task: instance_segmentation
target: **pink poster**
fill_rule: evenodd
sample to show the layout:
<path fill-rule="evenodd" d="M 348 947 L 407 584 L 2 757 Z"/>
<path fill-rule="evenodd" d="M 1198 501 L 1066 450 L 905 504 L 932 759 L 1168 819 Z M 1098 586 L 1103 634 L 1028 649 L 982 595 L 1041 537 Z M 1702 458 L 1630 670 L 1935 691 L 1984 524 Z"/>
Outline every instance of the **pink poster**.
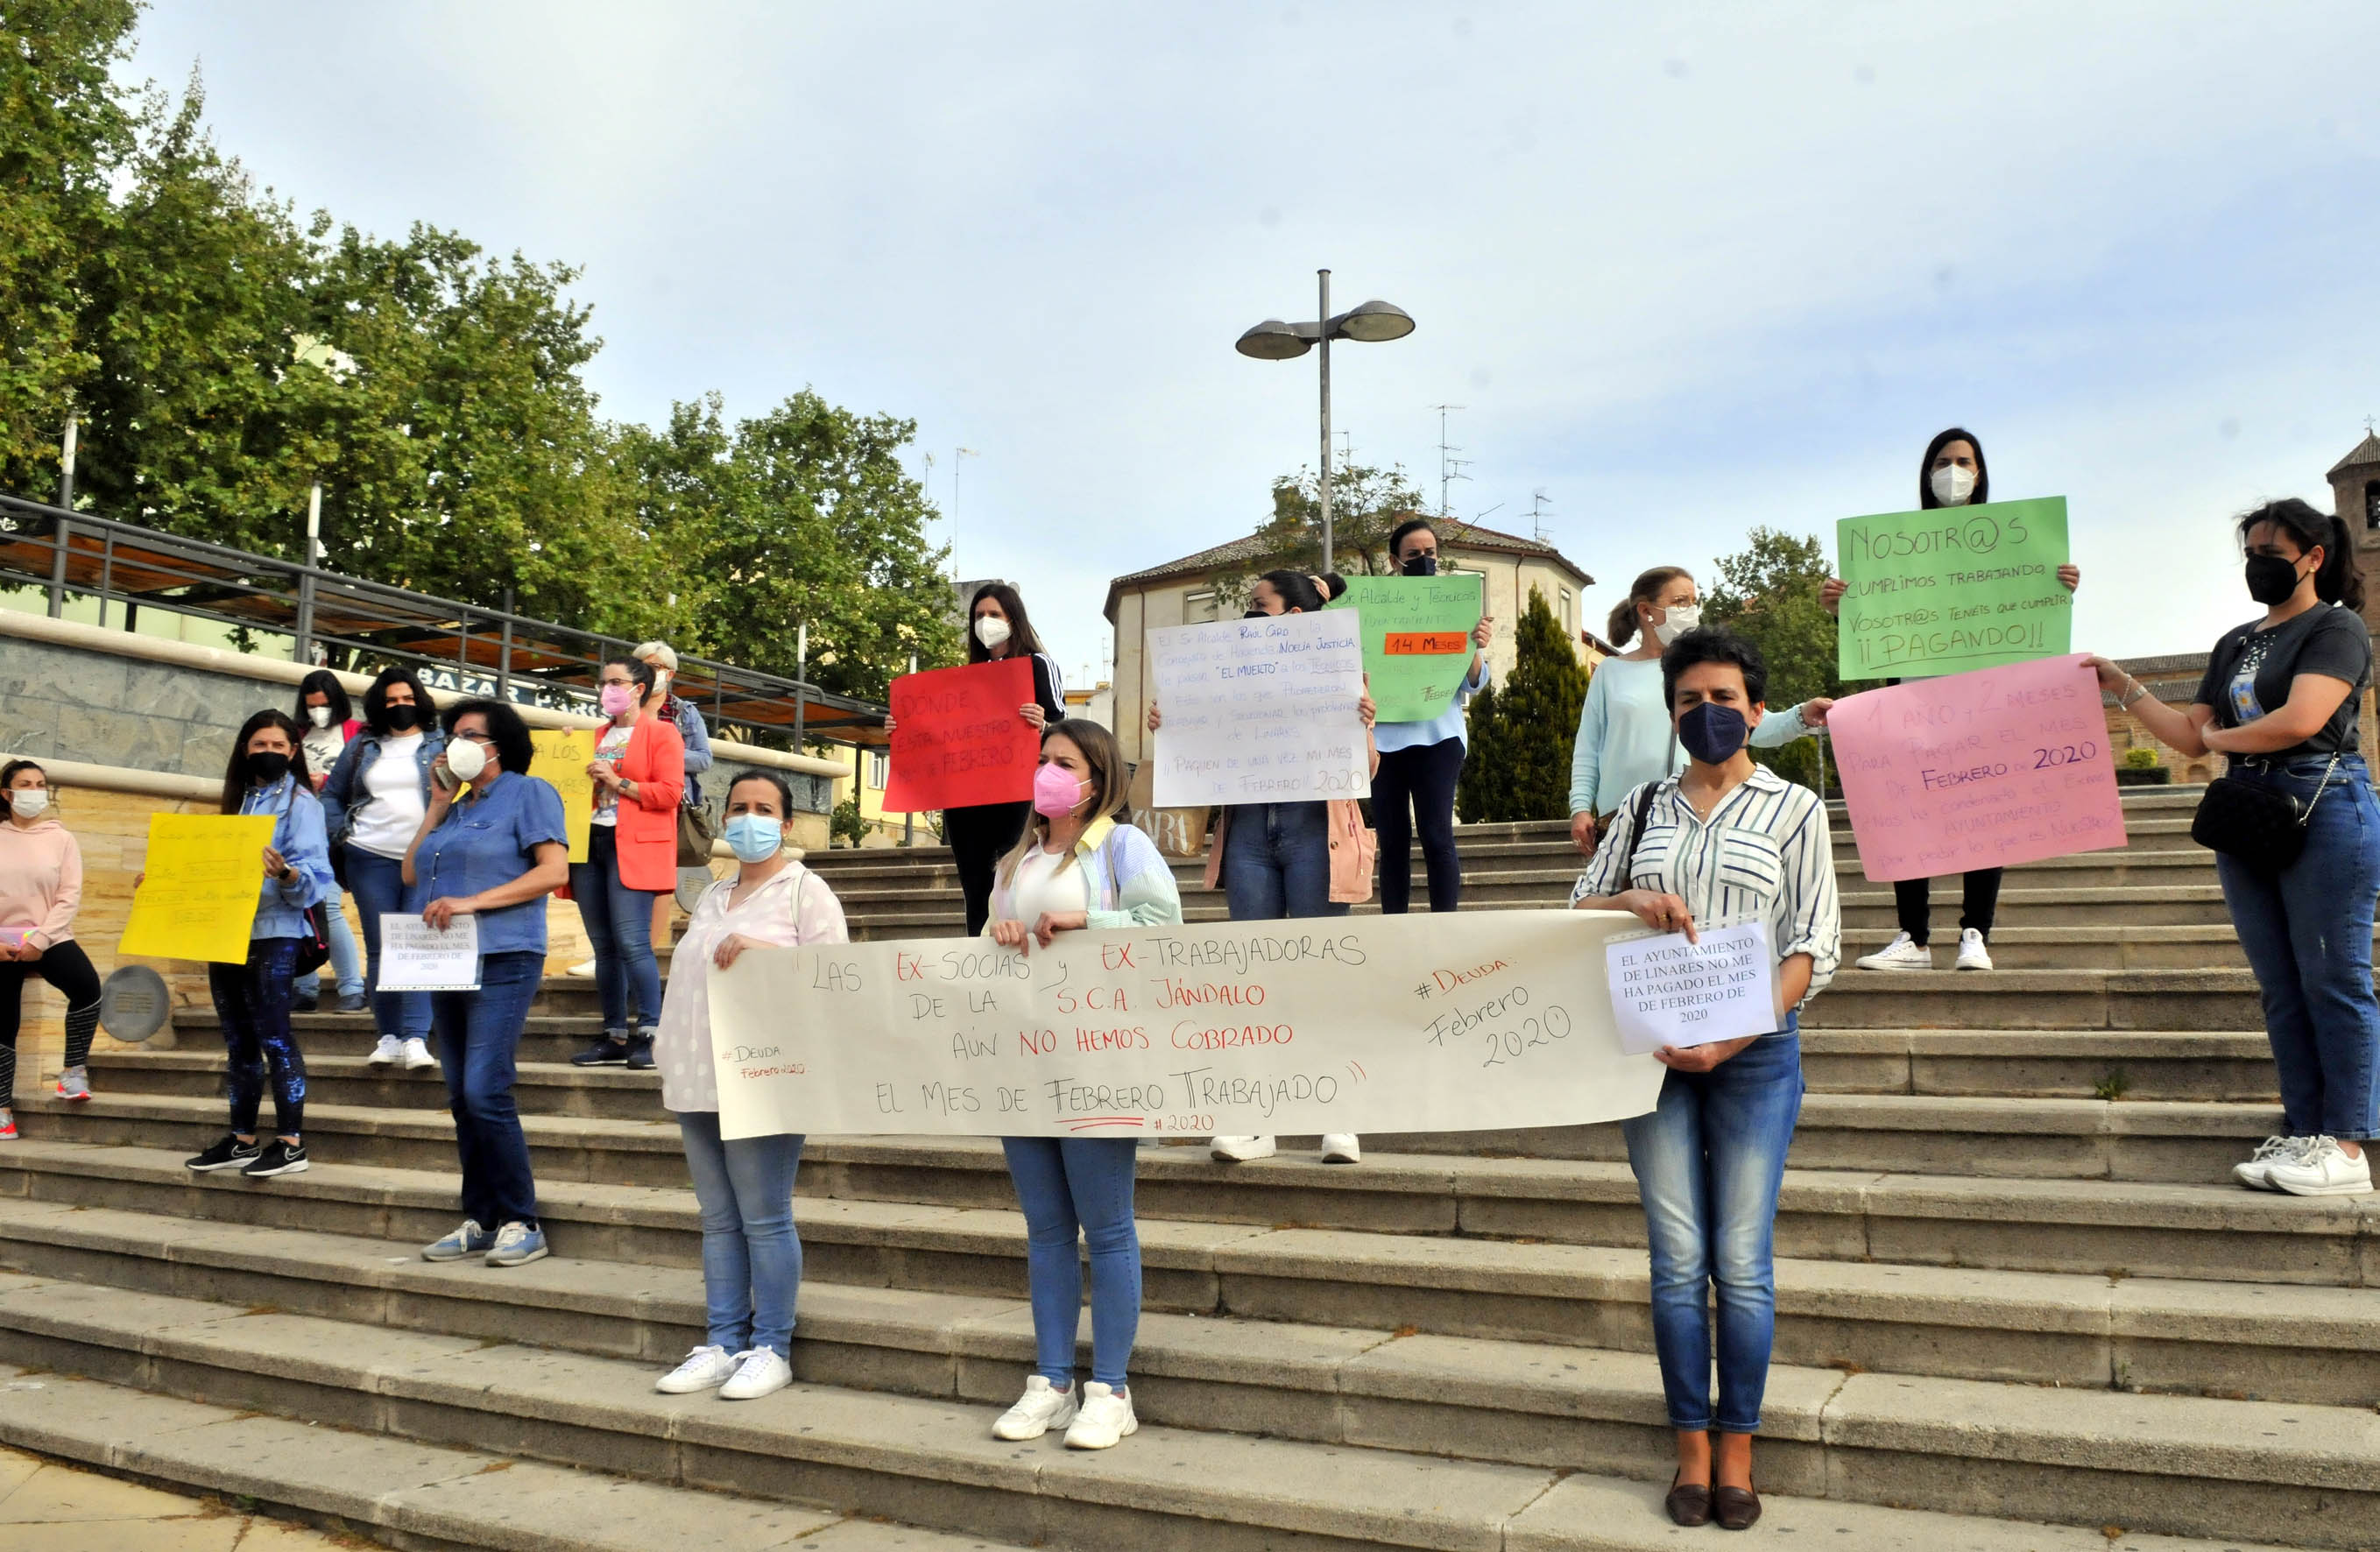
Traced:
<path fill-rule="evenodd" d="M 2127 844 L 2100 690 L 2083 655 L 2068 655 L 1869 691 L 1839 701 L 1828 720 L 1862 867 L 1872 882 L 1937 877 Z"/>

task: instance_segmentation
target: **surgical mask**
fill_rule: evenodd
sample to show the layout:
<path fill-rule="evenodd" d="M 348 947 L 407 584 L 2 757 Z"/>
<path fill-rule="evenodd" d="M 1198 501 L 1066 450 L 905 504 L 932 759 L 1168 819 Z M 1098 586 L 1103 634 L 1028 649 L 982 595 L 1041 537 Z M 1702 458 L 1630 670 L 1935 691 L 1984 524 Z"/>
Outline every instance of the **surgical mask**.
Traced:
<path fill-rule="evenodd" d="M 1009 622 L 997 616 L 986 615 L 977 619 L 974 628 L 977 638 L 988 649 L 996 649 L 1009 641 L 1013 633 Z"/>
<path fill-rule="evenodd" d="M 1033 805 L 1038 812 L 1050 818 L 1062 818 L 1071 813 L 1082 797 L 1087 782 L 1078 781 L 1064 768 L 1054 763 L 1045 763 L 1038 769 L 1034 783 Z"/>
<path fill-rule="evenodd" d="M 1931 490 L 1938 501 L 1945 506 L 1960 506 L 1967 503 L 1976 483 L 1975 472 L 1953 464 L 1933 469 L 1930 478 Z"/>
<path fill-rule="evenodd" d="M 287 754 L 273 752 L 270 753 L 250 753 L 248 758 L 249 771 L 253 782 L 267 784 L 276 782 L 288 773 L 292 760 Z"/>
<path fill-rule="evenodd" d="M 638 699 L 635 688 L 630 685 L 610 684 L 602 686 L 599 694 L 599 705 L 604 716 L 616 718 L 636 709 Z"/>
<path fill-rule="evenodd" d="M 17 818 L 26 819 L 36 818 L 47 810 L 50 803 L 50 794 L 45 789 L 20 789 L 8 793 L 9 811 Z"/>
<path fill-rule="evenodd" d="M 327 729 L 332 723 L 332 709 L 327 706 L 312 706 L 308 709 L 308 715 L 314 727 L 318 729 Z"/>
<path fill-rule="evenodd" d="M 2244 572 L 2247 588 L 2254 601 L 2268 606 L 2277 605 L 2287 600 L 2296 591 L 2300 579 L 2295 562 L 2277 556 L 2251 555 L 2245 559 Z"/>
<path fill-rule="evenodd" d="M 1658 643 L 1666 648 L 1683 633 L 1698 628 L 1701 623 L 1701 612 L 1698 605 L 1687 604 L 1667 608 L 1663 623 L 1650 626 Z"/>
<path fill-rule="evenodd" d="M 783 839 L 783 827 L 780 820 L 765 815 L 745 814 L 727 818 L 722 834 L 739 861 L 746 864 L 764 862 L 780 849 Z"/>
<path fill-rule="evenodd" d="M 670 671 L 656 669 L 653 695 L 658 696 L 666 695 L 674 676 Z"/>
<path fill-rule="evenodd" d="M 482 774 L 490 760 L 484 746 L 468 739 L 457 738 L 449 742 L 445 748 L 444 757 L 448 770 L 461 782 L 468 782 Z"/>
<path fill-rule="evenodd" d="M 1745 715 L 1730 707 L 1706 701 L 1691 709 L 1679 719 L 1678 731 L 1680 743 L 1694 758 L 1711 765 L 1723 764 L 1745 746 L 1748 729 Z"/>
<path fill-rule="evenodd" d="M 1433 576 L 1439 574 L 1438 557 L 1434 552 L 1412 556 L 1403 562 L 1401 570 L 1404 576 Z"/>

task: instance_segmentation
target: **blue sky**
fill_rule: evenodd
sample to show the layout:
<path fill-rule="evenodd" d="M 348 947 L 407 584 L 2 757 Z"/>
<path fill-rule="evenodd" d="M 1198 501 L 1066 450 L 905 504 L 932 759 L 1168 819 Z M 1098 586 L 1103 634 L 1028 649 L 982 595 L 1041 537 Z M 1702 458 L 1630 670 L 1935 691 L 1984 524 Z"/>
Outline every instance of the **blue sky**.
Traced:
<path fill-rule="evenodd" d="M 952 507 L 953 448 L 968 445 L 955 521 L 961 570 L 1018 579 L 1071 679 L 1104 659 L 1107 579 L 1248 531 L 1266 515 L 1269 480 L 1315 458 L 1315 366 L 1239 358 L 1231 342 L 1263 316 L 1310 317 L 1317 266 L 1334 268 L 1334 303 L 1387 297 L 1419 320 L 1407 340 L 1334 352 L 1335 418 L 1364 461 L 1400 462 L 1435 496 L 1440 402 L 1470 464 L 1454 509 L 1522 532 L 1543 488 L 1548 536 L 1592 575 L 1597 615 L 1648 564 L 1706 566 L 1758 522 L 1829 538 L 1835 518 L 1913 505 L 1916 461 L 1932 431 L 1958 421 L 1985 437 L 1998 496 L 2068 495 L 2080 564 L 2076 646 L 2123 654 L 2196 650 L 2249 612 L 2223 518 L 2259 498 L 2297 494 L 2330 506 L 2323 476 L 2380 407 L 2380 8 L 2364 0 L 2301 4 L 1560 5 L 848 6 L 697 3 L 326 6 L 275 0 L 157 0 L 131 71 L 176 86 L 199 64 L 218 141 L 286 198 L 383 234 L 428 220 L 496 249 L 578 264 L 605 347 L 589 370 L 608 414 L 646 420 L 710 388 L 747 415 L 806 385 L 854 408 L 917 418 L 937 504 Z"/>

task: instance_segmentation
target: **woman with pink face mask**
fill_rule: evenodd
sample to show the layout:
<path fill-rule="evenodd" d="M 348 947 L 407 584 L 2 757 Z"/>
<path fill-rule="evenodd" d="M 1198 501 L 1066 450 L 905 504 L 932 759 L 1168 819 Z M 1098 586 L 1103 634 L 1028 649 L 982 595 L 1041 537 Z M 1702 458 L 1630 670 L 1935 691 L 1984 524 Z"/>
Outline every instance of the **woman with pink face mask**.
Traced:
<path fill-rule="evenodd" d="M 647 1071 L 654 1065 L 650 1049 L 662 1005 L 662 983 L 650 936 L 654 901 L 676 885 L 676 812 L 686 781 L 684 741 L 676 726 L 660 717 L 655 669 L 646 661 L 621 656 L 601 664 L 599 706 L 611 723 L 602 730 L 589 771 L 594 784 L 594 811 L 586 862 L 570 866 L 570 889 L 595 956 L 604 1033 L 571 1061 L 580 1066 L 614 1065 Z"/>
<path fill-rule="evenodd" d="M 1141 1260 L 1132 1204 L 1138 1139 L 1129 1136 L 1005 1137 L 1003 1147 L 1028 1230 L 1028 1275 L 1038 1364 L 1019 1400 L 994 1424 L 997 1438 L 1024 1441 L 1062 1427 L 1070 1448 L 1104 1449 L 1137 1429 L 1125 1376 L 1141 1303 Z M 1030 954 L 1063 931 L 1181 922 L 1180 902 L 1171 867 L 1146 833 L 1119 819 L 1126 806 L 1127 770 L 1112 734 L 1094 722 L 1072 718 L 1049 725 L 1043 734 L 1031 815 L 1020 842 L 998 865 L 987 933 L 997 944 Z M 1080 1240 L 1088 1249 L 1093 1341 L 1091 1381 L 1078 1388 L 1075 1373 L 1077 1322 L 1084 1296 Z"/>

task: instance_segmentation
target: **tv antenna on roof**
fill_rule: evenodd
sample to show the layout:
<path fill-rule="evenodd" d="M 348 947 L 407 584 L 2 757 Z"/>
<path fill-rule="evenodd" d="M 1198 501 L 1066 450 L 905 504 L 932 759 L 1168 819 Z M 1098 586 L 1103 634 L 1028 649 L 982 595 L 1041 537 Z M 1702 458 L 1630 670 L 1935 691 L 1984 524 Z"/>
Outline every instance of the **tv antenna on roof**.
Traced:
<path fill-rule="evenodd" d="M 1428 406 L 1440 414 L 1441 431 L 1439 448 L 1441 457 L 1440 483 L 1441 487 L 1440 513 L 1441 516 L 1451 516 L 1450 489 L 1451 481 L 1466 480 L 1470 478 L 1460 471 L 1473 461 L 1453 457 L 1463 449 L 1449 441 L 1449 413 L 1464 410 L 1467 406 L 1456 404 L 1440 404 Z"/>

